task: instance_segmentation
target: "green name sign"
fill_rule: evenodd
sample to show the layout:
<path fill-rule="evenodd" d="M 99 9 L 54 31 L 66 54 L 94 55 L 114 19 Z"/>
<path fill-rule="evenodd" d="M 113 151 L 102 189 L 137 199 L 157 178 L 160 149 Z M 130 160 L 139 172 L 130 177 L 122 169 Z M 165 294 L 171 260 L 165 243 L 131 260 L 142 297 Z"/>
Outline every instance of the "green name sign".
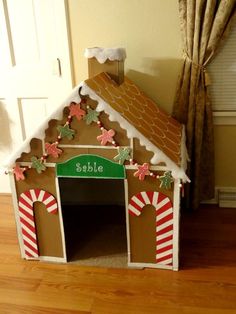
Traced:
<path fill-rule="evenodd" d="M 121 179 L 125 179 L 125 167 L 110 160 L 96 155 L 87 154 L 83 154 L 72 158 L 63 163 L 58 163 L 56 166 L 56 172 L 58 177 L 67 177 L 100 178 Z"/>

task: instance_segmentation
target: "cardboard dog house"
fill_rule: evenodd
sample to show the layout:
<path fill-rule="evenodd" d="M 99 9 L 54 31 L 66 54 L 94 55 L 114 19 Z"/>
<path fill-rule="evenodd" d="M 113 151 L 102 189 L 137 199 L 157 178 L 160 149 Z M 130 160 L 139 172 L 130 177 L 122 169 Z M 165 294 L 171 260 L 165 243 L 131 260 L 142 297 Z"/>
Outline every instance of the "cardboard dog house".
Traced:
<path fill-rule="evenodd" d="M 125 241 L 124 250 L 128 266 L 172 269 L 178 270 L 180 195 L 181 183 L 188 181 L 185 171 L 186 165 L 186 156 L 184 127 L 158 107 L 138 86 L 124 75 L 125 49 L 110 49 L 94 48 L 85 50 L 89 66 L 89 78 L 76 87 L 65 101 L 58 106 L 57 110 L 44 120 L 32 136 L 25 141 L 6 163 L 11 182 L 19 243 L 22 258 L 59 262 L 69 262 L 69 247 L 76 247 L 92 257 L 104 254 L 99 244 L 108 244 L 114 254 L 120 250 L 121 238 Z M 95 245 L 86 251 L 87 244 L 95 238 Z M 122 236 L 117 235 L 122 228 Z M 96 242 L 100 235 L 102 240 Z"/>

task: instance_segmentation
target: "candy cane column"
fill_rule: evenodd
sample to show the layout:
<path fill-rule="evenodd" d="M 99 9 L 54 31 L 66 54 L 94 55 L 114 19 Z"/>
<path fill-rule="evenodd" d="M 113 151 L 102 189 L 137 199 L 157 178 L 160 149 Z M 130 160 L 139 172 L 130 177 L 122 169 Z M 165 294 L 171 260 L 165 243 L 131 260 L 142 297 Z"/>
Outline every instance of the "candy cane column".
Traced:
<path fill-rule="evenodd" d="M 156 210 L 156 263 L 164 265 L 172 265 L 173 253 L 173 211 L 172 204 L 169 198 L 165 195 L 159 192 L 147 191 L 149 192 L 141 192 L 133 196 L 130 201 L 128 209 L 130 214 L 135 216 L 139 216 L 144 206 L 149 204 L 154 206 Z"/>
<path fill-rule="evenodd" d="M 52 214 L 56 214 L 58 209 L 56 200 L 53 195 L 43 190 L 37 189 L 31 189 L 27 191 L 20 194 L 19 201 L 19 209 L 20 223 L 21 227 L 24 246 L 25 256 L 27 258 L 37 258 L 39 255 L 37 240 L 36 229 L 35 225 L 33 204 L 38 201 L 43 203 L 46 207 L 47 211 Z"/>

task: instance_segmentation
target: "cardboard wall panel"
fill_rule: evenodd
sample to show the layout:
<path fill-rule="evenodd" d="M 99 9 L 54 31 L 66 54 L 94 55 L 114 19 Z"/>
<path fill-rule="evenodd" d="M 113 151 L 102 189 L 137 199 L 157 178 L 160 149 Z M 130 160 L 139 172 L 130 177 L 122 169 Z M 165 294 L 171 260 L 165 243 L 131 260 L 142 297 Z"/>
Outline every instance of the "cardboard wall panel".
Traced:
<path fill-rule="evenodd" d="M 18 162 L 29 162 L 31 161 L 31 157 L 35 156 L 37 157 L 41 157 L 43 154 L 42 145 L 42 141 L 39 139 L 33 138 L 30 143 L 30 145 L 31 149 L 29 153 L 22 153 L 21 157 L 16 160 Z"/>
<path fill-rule="evenodd" d="M 156 263 L 156 212 L 154 206 L 146 205 L 143 209 L 141 215 L 137 217 L 129 214 L 130 241 L 131 251 L 131 262 L 138 263 Z M 160 181 L 156 179 L 150 177 L 146 177 L 144 181 L 140 181 L 133 176 L 134 172 L 133 170 L 127 170 L 128 186 L 128 196 L 129 200 L 135 195 L 140 192 L 145 191 L 156 191 L 161 192 L 167 196 L 173 201 L 173 190 L 167 190 L 159 188 Z"/>
<path fill-rule="evenodd" d="M 44 256 L 48 256 L 63 257 L 62 242 L 60 227 L 59 217 L 58 213 L 56 214 L 52 214 L 48 213 L 45 207 L 42 203 L 36 202 L 34 204 L 34 208 L 36 227 L 38 239 L 38 243 L 40 255 Z M 27 178 L 23 181 L 16 182 L 17 195 L 19 199 L 20 194 L 28 190 L 33 189 L 41 189 L 46 191 L 53 195 L 56 199 L 55 174 L 55 168 L 47 168 L 46 171 L 41 174 L 37 174 L 35 169 L 31 169 L 27 171 Z"/>

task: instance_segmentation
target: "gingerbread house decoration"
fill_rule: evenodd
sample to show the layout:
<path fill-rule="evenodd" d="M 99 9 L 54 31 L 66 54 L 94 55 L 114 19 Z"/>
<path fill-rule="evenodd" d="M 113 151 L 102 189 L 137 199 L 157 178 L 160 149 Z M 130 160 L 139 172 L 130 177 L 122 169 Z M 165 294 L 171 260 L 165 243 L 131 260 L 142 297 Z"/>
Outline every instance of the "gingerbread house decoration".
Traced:
<path fill-rule="evenodd" d="M 21 256 L 28 260 L 34 259 L 47 261 L 68 262 L 75 256 L 79 261 L 108 254 L 115 256 L 123 251 L 128 266 L 172 269 L 178 270 L 180 196 L 181 184 L 188 181 L 185 171 L 186 157 L 184 127 L 162 110 L 128 78 L 124 76 L 125 49 L 111 49 L 93 48 L 86 50 L 85 55 L 88 59 L 89 78 L 74 89 L 71 94 L 38 128 L 10 157 L 5 164 L 10 175 Z M 103 245 L 107 246 L 103 252 Z"/>

